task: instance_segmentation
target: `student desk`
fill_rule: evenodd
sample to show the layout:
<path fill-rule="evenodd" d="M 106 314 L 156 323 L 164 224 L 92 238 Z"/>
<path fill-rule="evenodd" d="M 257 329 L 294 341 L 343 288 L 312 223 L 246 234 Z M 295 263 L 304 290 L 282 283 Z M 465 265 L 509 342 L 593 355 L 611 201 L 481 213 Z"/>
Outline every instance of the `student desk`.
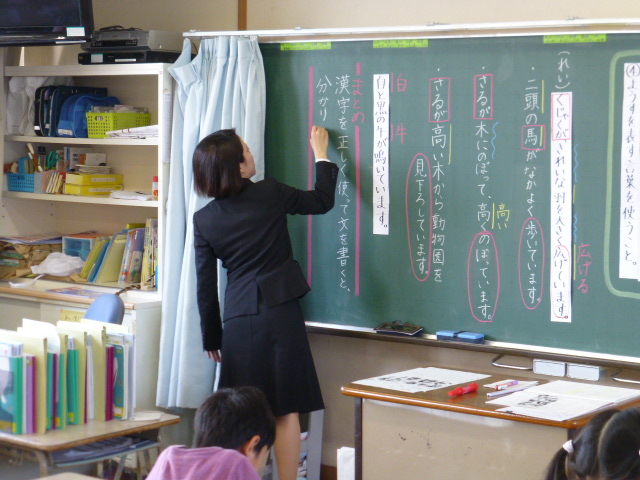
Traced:
<path fill-rule="evenodd" d="M 471 478 L 490 478 L 494 480 L 540 480 L 552 456 L 574 432 L 588 422 L 590 415 L 560 422 L 495 411 L 502 405 L 486 404 L 488 390 L 481 385 L 508 379 L 525 380 L 538 380 L 510 374 L 490 376 L 477 382 L 480 387 L 478 391 L 456 397 L 448 397 L 449 387 L 424 392 L 408 393 L 352 383 L 342 387 L 342 394 L 355 397 L 355 416 L 356 480 L 379 480 L 391 478 L 414 479 Z M 637 399 L 616 408 L 640 405 Z"/>
<path fill-rule="evenodd" d="M 51 455 L 55 452 L 85 445 L 103 440 L 129 435 L 134 435 L 143 437 L 153 440 L 151 443 L 128 451 L 124 454 L 111 454 L 98 458 L 75 462 L 74 465 L 85 463 L 96 463 L 109 458 L 122 457 L 134 452 L 146 452 L 150 449 L 159 447 L 159 428 L 179 423 L 179 416 L 158 412 L 160 416 L 152 420 L 144 420 L 140 421 L 132 420 L 91 421 L 83 425 L 72 425 L 62 430 L 55 430 L 42 434 L 28 434 L 16 435 L 0 432 L 0 453 L 7 454 L 14 457 L 24 457 L 38 462 L 40 467 L 40 475 L 44 477 L 48 476 L 48 468 L 58 466 Z M 121 461 L 116 477 L 118 479 L 124 464 L 124 457 Z"/>

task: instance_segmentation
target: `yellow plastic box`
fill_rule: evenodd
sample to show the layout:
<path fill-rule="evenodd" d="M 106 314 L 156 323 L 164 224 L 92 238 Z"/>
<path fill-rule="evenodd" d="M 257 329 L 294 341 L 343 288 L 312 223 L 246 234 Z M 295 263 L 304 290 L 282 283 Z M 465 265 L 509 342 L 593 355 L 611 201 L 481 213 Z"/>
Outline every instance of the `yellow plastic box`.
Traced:
<path fill-rule="evenodd" d="M 110 192 L 118 190 L 123 190 L 123 185 L 119 184 L 86 185 L 78 185 L 66 183 L 64 186 L 64 194 L 77 195 L 89 196 L 98 195 L 108 195 Z"/>
<path fill-rule="evenodd" d="M 90 185 L 113 184 L 123 184 L 123 174 L 94 174 L 82 173 L 76 174 L 68 173 L 66 176 L 66 184 L 81 185 Z"/>

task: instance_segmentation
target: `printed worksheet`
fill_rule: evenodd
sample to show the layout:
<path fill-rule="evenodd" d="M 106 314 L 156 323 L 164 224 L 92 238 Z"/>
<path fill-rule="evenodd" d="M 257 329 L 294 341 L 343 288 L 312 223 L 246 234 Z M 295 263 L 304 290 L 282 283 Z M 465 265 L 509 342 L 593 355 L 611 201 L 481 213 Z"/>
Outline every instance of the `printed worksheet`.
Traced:
<path fill-rule="evenodd" d="M 352 383 L 412 393 L 428 391 L 473 382 L 490 376 L 488 375 L 431 367 L 419 368 L 357 381 Z"/>

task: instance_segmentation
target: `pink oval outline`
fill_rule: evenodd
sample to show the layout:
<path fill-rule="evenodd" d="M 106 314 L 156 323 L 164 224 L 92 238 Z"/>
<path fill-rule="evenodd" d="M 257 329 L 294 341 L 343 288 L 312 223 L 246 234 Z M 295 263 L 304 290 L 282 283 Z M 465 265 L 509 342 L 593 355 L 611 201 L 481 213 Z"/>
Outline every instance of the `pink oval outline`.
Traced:
<path fill-rule="evenodd" d="M 490 231 L 483 231 L 476 234 L 473 239 L 469 251 L 467 270 L 467 287 L 468 299 L 471 315 L 478 321 L 482 323 L 490 323 L 494 322 L 497 313 L 501 287 L 501 275 L 499 255 L 498 249 L 495 237 Z M 482 235 L 488 235 L 491 237 L 494 247 L 496 262 L 497 278 L 497 289 L 495 299 L 494 313 L 491 320 L 483 320 L 477 317 L 474 312 L 470 290 L 470 270 L 473 248 L 476 243 L 477 238 Z"/>
<path fill-rule="evenodd" d="M 422 153 L 418 153 L 414 157 L 409 167 L 407 177 L 405 189 L 405 209 L 407 228 L 407 234 L 410 260 L 413 273 L 417 281 L 424 282 L 430 277 L 432 269 L 432 262 L 433 246 L 432 242 L 433 228 L 433 215 L 434 211 L 433 204 L 433 188 L 431 172 L 431 164 L 428 156 Z M 428 256 L 428 272 L 425 278 L 419 278 L 416 272 L 414 264 L 413 255 L 409 214 L 408 196 L 409 192 L 409 184 L 413 167 L 417 160 L 421 155 L 427 162 L 428 167 L 429 189 L 429 206 L 430 210 L 429 225 L 429 239 L 428 243 L 429 247 Z"/>
<path fill-rule="evenodd" d="M 544 230 L 539 220 L 535 217 L 529 217 L 524 221 L 522 228 L 520 238 L 518 257 L 518 273 L 521 297 L 524 307 L 530 310 L 534 310 L 538 308 L 542 302 L 543 296 L 544 296 L 546 261 L 546 244 Z M 522 282 L 522 262 L 521 258 L 522 254 L 522 248 L 524 233 L 526 226 L 529 221 L 533 221 L 538 224 L 542 238 L 542 259 L 541 280 L 541 288 L 539 300 L 535 306 L 531 307 L 526 303 Z"/>

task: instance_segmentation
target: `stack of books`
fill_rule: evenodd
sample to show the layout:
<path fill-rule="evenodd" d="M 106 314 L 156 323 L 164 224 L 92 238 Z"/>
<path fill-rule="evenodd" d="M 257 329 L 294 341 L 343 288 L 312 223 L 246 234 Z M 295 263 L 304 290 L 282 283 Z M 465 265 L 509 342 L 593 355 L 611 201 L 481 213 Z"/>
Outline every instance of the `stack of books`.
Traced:
<path fill-rule="evenodd" d="M 88 256 L 80 276 L 93 283 L 105 283 L 116 282 L 122 286 L 144 282 L 149 285 L 149 280 L 157 267 L 157 218 L 150 218 L 143 224 L 128 224 L 126 228 L 109 236 L 105 236 L 98 238 Z"/>
<path fill-rule="evenodd" d="M 18 434 L 29 433 L 44 433 L 48 430 L 62 429 L 71 424 L 83 424 L 90 420 L 129 419 L 135 413 L 135 338 L 126 326 L 112 324 L 84 319 L 79 322 L 60 321 L 55 325 L 46 322 L 24 319 L 17 331 L 0 330 L 0 431 Z"/>

